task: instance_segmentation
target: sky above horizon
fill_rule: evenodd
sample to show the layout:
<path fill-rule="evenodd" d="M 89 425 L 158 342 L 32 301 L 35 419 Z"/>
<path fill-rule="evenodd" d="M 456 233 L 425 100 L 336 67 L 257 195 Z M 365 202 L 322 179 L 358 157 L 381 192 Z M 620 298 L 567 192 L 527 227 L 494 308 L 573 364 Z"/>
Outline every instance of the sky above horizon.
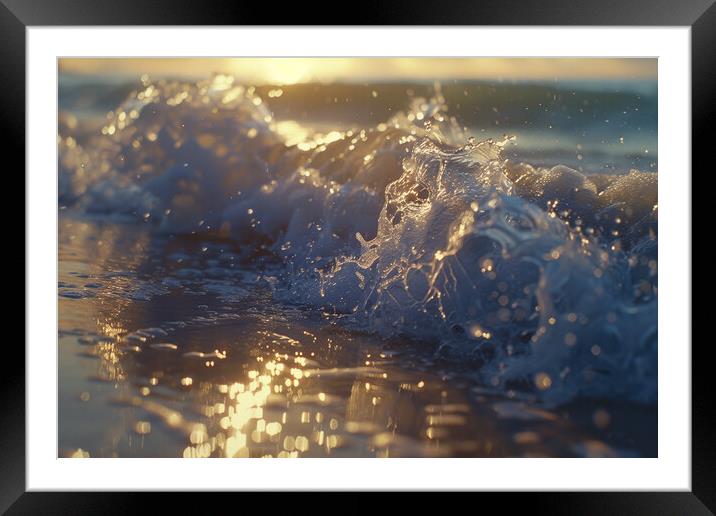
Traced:
<path fill-rule="evenodd" d="M 59 72 L 65 74 L 129 77 L 147 74 L 154 77 L 196 78 L 209 76 L 213 73 L 233 74 L 237 79 L 256 83 L 279 84 L 292 84 L 304 82 L 348 82 L 406 80 L 456 80 L 561 81 L 610 81 L 657 80 L 657 59 L 650 58 L 410 58 L 273 58 L 252 57 L 248 58 L 62 58 L 58 60 Z"/>

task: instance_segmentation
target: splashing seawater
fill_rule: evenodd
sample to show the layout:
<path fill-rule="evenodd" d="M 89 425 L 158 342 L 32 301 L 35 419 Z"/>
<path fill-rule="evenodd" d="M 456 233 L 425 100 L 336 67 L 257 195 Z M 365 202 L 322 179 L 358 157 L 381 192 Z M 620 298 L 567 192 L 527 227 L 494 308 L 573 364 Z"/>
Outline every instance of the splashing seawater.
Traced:
<path fill-rule="evenodd" d="M 149 80 L 109 116 L 101 134 L 83 147 L 69 134 L 60 134 L 60 204 L 85 212 L 127 216 L 164 233 L 217 235 L 273 255 L 277 281 L 272 285 L 274 298 L 340 314 L 346 328 L 434 343 L 440 356 L 470 365 L 483 384 L 495 390 L 527 389 L 538 393 L 546 403 L 559 404 L 579 396 L 606 397 L 653 402 L 657 394 L 657 174 L 635 171 L 620 175 L 586 175 L 565 166 L 542 168 L 504 159 L 502 150 L 513 140 L 475 142 L 450 115 L 438 88 L 433 99 L 415 99 L 409 110 L 369 129 L 334 130 L 291 145 L 254 89 L 235 84 L 230 76 L 219 76 L 195 84 Z"/>

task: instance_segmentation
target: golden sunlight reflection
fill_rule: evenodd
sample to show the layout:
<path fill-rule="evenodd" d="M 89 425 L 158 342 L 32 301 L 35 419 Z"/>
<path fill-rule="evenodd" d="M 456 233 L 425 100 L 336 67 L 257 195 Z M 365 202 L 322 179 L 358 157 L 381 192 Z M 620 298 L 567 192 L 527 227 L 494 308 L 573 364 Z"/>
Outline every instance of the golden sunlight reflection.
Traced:
<path fill-rule="evenodd" d="M 294 458 L 302 456 L 329 456 L 349 440 L 351 434 L 366 429 L 357 422 L 345 421 L 338 408 L 343 402 L 340 396 L 317 392 L 313 380 L 322 376 L 322 370 L 316 368 L 317 362 L 303 355 L 304 351 L 282 352 L 285 346 L 303 348 L 302 342 L 290 336 L 275 332 L 260 332 L 258 338 L 277 346 L 269 353 L 262 353 L 255 357 L 255 366 L 247 371 L 243 381 L 207 386 L 207 402 L 202 409 L 211 427 L 217 431 L 214 435 L 201 434 L 202 439 L 192 438 L 181 455 L 186 458 L 208 457 L 217 455 L 227 457 L 263 457 Z M 351 370 L 328 371 L 327 377 L 351 375 Z M 254 348 L 254 354 L 264 347 L 260 345 Z M 310 332 L 305 332 L 309 338 L 316 339 Z M 357 403 L 352 397 L 350 403 Z"/>
<path fill-rule="evenodd" d="M 61 340 L 61 365 L 81 368 L 87 379 L 61 385 L 61 398 L 68 407 L 60 418 L 62 456 L 79 458 L 117 456 L 177 456 L 187 458 L 405 457 L 551 455 L 549 435 L 538 422 L 550 421 L 549 431 L 570 435 L 572 455 L 607 456 L 619 453 L 603 441 L 581 434 L 555 413 L 480 393 L 471 402 L 462 386 L 430 372 L 432 362 L 393 351 L 371 337 L 340 330 L 330 324 L 331 316 L 309 324 L 300 311 L 288 307 L 260 312 L 217 306 L 191 292 L 179 297 L 139 281 L 146 270 L 147 233 L 67 219 L 61 227 L 60 254 L 64 259 L 60 266 Z M 616 415 L 600 406 L 587 416 L 596 429 L 610 429 Z M 166 265 L 181 274 L 186 255 L 168 252 Z M 113 424 L 103 430 L 87 423 L 85 415 L 98 414 Z M 553 378 L 543 372 L 533 379 L 539 389 L 549 389 Z M 205 315 L 182 318 L 180 314 L 198 305 Z M 476 326 L 470 329 L 486 338 L 485 331 Z M 110 273 L 101 276 L 93 266 L 101 267 Z M 92 267 L 81 255 L 93 256 Z"/>

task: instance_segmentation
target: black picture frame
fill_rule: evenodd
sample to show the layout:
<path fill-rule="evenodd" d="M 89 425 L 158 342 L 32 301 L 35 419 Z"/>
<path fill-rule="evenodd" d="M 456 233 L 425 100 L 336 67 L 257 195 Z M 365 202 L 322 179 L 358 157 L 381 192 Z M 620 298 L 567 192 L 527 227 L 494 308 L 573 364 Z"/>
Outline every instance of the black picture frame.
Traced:
<path fill-rule="evenodd" d="M 278 7 L 267 4 L 224 1 L 180 2 L 176 0 L 124 0 L 117 2 L 94 0 L 0 0 L 0 120 L 5 155 L 17 158 L 15 168 L 25 169 L 25 146 L 26 28 L 32 26 L 129 25 L 277 25 L 303 23 L 318 24 L 317 13 L 344 13 L 326 24 L 375 25 L 453 25 L 690 26 L 692 41 L 692 167 L 708 164 L 712 130 L 716 117 L 716 103 L 712 97 L 716 90 L 716 8 L 713 0 L 498 0 L 465 2 L 443 0 L 436 5 L 423 1 L 391 1 L 363 0 L 359 6 L 312 3 L 282 4 Z M 502 496 L 498 502 L 502 511 L 528 505 L 530 511 L 558 514 L 716 514 L 716 440 L 712 439 L 716 430 L 709 417 L 712 390 L 707 383 L 713 365 L 707 356 L 710 342 L 692 347 L 692 488 L 691 492 L 543 493 Z M 25 492 L 25 351 L 15 343 L 6 342 L 2 364 L 0 395 L 2 403 L 0 510 L 13 514 L 35 514 L 125 512 L 149 508 L 145 494 L 113 493 L 53 493 Z M 194 510 L 206 512 L 209 504 L 226 499 L 215 494 L 200 497 L 175 493 L 162 495 L 162 507 L 179 503 L 183 514 Z M 687 347 L 690 342 L 672 343 Z M 690 180 L 690 171 L 683 178 Z"/>

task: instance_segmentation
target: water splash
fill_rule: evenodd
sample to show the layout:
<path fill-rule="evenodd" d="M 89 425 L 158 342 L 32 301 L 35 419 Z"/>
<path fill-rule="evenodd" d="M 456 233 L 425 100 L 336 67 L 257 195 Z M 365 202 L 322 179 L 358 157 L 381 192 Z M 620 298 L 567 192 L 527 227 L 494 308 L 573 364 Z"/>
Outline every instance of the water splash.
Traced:
<path fill-rule="evenodd" d="M 438 86 L 432 99 L 413 99 L 409 109 L 372 128 L 332 130 L 289 142 L 256 90 L 235 84 L 230 76 L 219 76 L 195 84 L 148 80 L 109 116 L 99 135 L 83 146 L 66 134 L 60 138 L 60 204 L 85 212 L 127 216 L 163 232 L 213 235 L 245 243 L 275 257 L 283 264 L 272 287 L 277 298 L 345 314 L 345 324 L 376 333 L 435 342 L 441 355 L 474 365 L 475 373 L 491 389 L 536 391 L 546 402 L 561 403 L 577 396 L 605 396 L 651 401 L 656 400 L 657 244 L 657 174 L 632 171 L 624 175 L 586 175 L 564 166 L 543 168 L 505 160 L 502 149 L 514 139 L 474 141 L 451 116 Z"/>

